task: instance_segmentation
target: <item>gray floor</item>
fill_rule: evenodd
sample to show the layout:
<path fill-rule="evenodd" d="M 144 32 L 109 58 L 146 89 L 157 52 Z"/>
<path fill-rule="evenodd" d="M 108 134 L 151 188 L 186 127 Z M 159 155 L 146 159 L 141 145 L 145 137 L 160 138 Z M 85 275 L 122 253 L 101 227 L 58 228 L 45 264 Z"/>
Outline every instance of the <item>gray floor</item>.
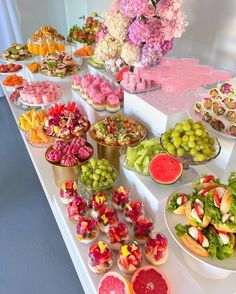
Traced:
<path fill-rule="evenodd" d="M 77 294 L 84 293 L 70 258 L 39 181 L 8 105 L 5 98 L 0 98 L 0 294 Z"/>

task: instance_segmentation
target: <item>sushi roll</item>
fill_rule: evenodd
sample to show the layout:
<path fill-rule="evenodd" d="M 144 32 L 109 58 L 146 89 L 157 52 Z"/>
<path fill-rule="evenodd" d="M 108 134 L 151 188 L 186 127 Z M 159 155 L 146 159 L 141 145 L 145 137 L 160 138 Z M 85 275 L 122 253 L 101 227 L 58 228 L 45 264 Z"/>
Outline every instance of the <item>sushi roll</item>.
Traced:
<path fill-rule="evenodd" d="M 224 131 L 225 127 L 224 123 L 221 121 L 217 119 L 213 119 L 210 123 L 212 128 L 216 129 L 216 130 L 221 132 Z"/>

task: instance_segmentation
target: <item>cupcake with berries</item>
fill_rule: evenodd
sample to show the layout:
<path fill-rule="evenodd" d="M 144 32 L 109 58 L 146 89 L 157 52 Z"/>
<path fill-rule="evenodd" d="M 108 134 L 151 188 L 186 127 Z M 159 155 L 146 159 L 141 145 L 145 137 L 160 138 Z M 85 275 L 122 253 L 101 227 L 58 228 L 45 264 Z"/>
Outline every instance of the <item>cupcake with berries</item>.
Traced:
<path fill-rule="evenodd" d="M 102 111 L 106 109 L 106 96 L 104 94 L 97 92 L 99 93 L 96 93 L 93 97 L 92 104 L 94 109 L 98 111 Z"/>
<path fill-rule="evenodd" d="M 118 253 L 117 259 L 117 263 L 120 270 L 126 274 L 132 275 L 141 265 L 142 255 L 141 249 L 139 245 L 135 242 L 131 243 L 122 245 Z"/>
<path fill-rule="evenodd" d="M 142 202 L 140 201 L 133 200 L 125 205 L 124 212 L 124 216 L 125 220 L 129 223 L 133 223 L 136 217 L 143 215 L 144 211 Z"/>
<path fill-rule="evenodd" d="M 89 205 L 89 207 L 91 210 L 91 216 L 95 218 L 97 218 L 99 213 L 99 210 L 107 206 L 107 197 L 105 193 L 98 193 L 93 195 Z"/>
<path fill-rule="evenodd" d="M 113 189 L 112 196 L 112 202 L 113 206 L 116 210 L 121 211 L 125 208 L 125 205 L 129 202 L 130 196 L 128 189 L 123 187 L 124 186 L 120 186 L 120 187 L 114 190 Z"/>
<path fill-rule="evenodd" d="M 67 205 L 68 204 L 73 201 L 74 201 L 75 197 L 79 196 L 78 195 L 78 190 L 77 185 L 75 181 L 67 181 L 61 185 L 60 192 L 60 198 L 63 204 Z"/>
<path fill-rule="evenodd" d="M 78 223 L 77 226 L 77 239 L 81 242 L 87 244 L 88 244 L 94 241 L 98 237 L 99 233 L 97 222 L 92 218 L 79 217 Z"/>
<path fill-rule="evenodd" d="M 79 217 L 84 216 L 86 212 L 87 204 L 85 200 L 81 197 L 77 197 L 71 202 L 67 205 L 67 213 L 70 220 L 76 222 L 78 221 Z"/>
<path fill-rule="evenodd" d="M 112 257 L 112 253 L 111 251 L 106 244 L 101 241 L 99 241 L 91 246 L 89 250 L 88 259 L 88 264 L 90 269 L 94 272 L 100 274 L 102 274 L 109 270 L 112 266 L 113 264 Z"/>
<path fill-rule="evenodd" d="M 159 265 L 163 264 L 167 261 L 168 255 L 168 246 L 167 248 L 168 243 L 167 238 L 162 234 L 153 232 L 147 239 L 146 241 L 145 250 L 144 254 L 147 261 L 154 265 Z"/>
<path fill-rule="evenodd" d="M 109 226 L 112 225 L 116 224 L 118 221 L 118 216 L 116 210 L 113 209 L 109 207 L 103 207 L 99 210 L 98 219 L 97 217 L 99 229 L 104 233 L 107 234 L 109 229 Z"/>
<path fill-rule="evenodd" d="M 152 220 L 143 215 L 140 215 L 135 219 L 133 227 L 134 233 L 134 237 L 137 242 L 141 244 L 144 244 L 147 238 L 151 233 L 152 232 L 154 227 L 153 222 Z"/>
<path fill-rule="evenodd" d="M 108 230 L 107 237 L 107 241 L 109 245 L 110 248 L 118 251 L 122 245 L 123 244 L 129 241 L 129 232 L 127 227 L 125 223 L 121 222 L 118 223 L 113 225 L 110 225 Z"/>

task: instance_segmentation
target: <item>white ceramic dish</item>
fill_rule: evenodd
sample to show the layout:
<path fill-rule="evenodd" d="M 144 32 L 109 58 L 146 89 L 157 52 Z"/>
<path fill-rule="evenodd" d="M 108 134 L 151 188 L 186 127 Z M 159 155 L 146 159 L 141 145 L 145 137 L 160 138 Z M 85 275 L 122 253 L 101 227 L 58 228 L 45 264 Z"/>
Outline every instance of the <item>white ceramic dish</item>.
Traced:
<path fill-rule="evenodd" d="M 223 260 L 215 259 L 211 257 L 202 257 L 197 255 L 192 252 L 183 244 L 181 240 L 177 235 L 175 230 L 175 226 L 180 223 L 182 224 L 186 224 L 186 219 L 185 215 L 177 215 L 173 213 L 168 212 L 167 208 L 170 197 L 174 194 L 178 192 L 182 192 L 188 194 L 193 192 L 192 184 L 189 183 L 182 186 L 176 191 L 171 194 L 166 201 L 164 214 L 165 220 L 166 225 L 171 235 L 175 241 L 183 251 L 184 258 L 188 265 L 194 270 L 206 277 L 216 279 L 220 278 L 224 278 L 233 272 L 236 272 L 236 251 L 234 256 L 228 259 Z"/>
<path fill-rule="evenodd" d="M 1 56 L 0 61 L 2 61 L 6 63 L 10 63 L 23 64 L 30 62 L 32 62 L 35 58 L 33 55 L 32 57 L 24 60 L 14 61 L 11 60 L 11 61 L 3 59 Z"/>
<path fill-rule="evenodd" d="M 53 101 L 52 102 L 44 103 L 36 104 L 27 102 L 23 100 L 22 99 L 20 96 L 19 101 L 19 102 L 25 105 L 33 107 L 43 107 L 53 104 L 57 103 L 61 98 Z"/>

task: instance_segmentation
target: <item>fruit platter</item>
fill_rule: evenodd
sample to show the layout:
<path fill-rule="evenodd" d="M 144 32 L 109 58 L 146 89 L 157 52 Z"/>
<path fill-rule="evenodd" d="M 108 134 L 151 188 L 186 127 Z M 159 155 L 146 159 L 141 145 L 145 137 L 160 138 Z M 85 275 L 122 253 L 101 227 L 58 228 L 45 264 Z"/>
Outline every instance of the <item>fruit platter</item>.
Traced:
<path fill-rule="evenodd" d="M 82 58 L 88 58 L 94 55 L 94 50 L 90 45 L 89 47 L 86 43 L 84 46 L 79 49 L 75 50 L 74 53 L 74 57 L 79 58 L 77 57 Z"/>
<path fill-rule="evenodd" d="M 49 163 L 53 164 L 54 165 L 70 167 L 80 165 L 86 162 L 93 154 L 93 147 L 82 137 L 77 137 L 79 138 L 75 138 L 70 142 L 60 141 L 56 141 L 46 150 L 45 157 Z"/>
<path fill-rule="evenodd" d="M 48 109 L 47 116 L 43 128 L 47 135 L 55 139 L 70 140 L 77 137 L 84 135 L 90 128 L 90 124 L 86 116 L 83 115 L 78 107 L 75 102 L 69 102 L 67 105 L 63 104 L 56 104 Z"/>
<path fill-rule="evenodd" d="M 67 76 L 73 75 L 77 73 L 79 69 L 71 55 L 66 54 L 65 52 L 60 52 L 62 53 L 50 53 L 45 56 L 41 64 L 39 72 L 43 75 L 46 76 L 54 78 L 56 77 L 59 78 L 64 78 Z"/>
<path fill-rule="evenodd" d="M 145 138 L 146 134 L 146 129 L 140 123 L 133 119 L 125 117 L 121 115 L 117 115 L 115 116 L 109 116 L 94 123 L 91 127 L 89 131 L 90 135 L 98 144 L 106 146 L 118 147 L 131 145 L 137 143 L 141 141 Z"/>
<path fill-rule="evenodd" d="M 208 95 L 198 102 L 193 106 L 189 106 L 188 114 L 194 119 L 198 119 L 201 118 L 203 122 L 207 127 L 207 128 L 213 132 L 221 135 L 227 138 L 235 139 L 236 137 L 236 86 L 229 81 L 218 85 L 217 88 L 213 88 L 209 90 Z"/>
<path fill-rule="evenodd" d="M 22 61 L 28 60 L 32 58 L 32 55 L 28 50 L 26 45 L 23 45 L 14 43 L 6 50 L 2 53 L 2 60 L 5 61 L 13 62 Z"/>
<path fill-rule="evenodd" d="M 14 89 L 23 85 L 24 81 L 24 78 L 21 76 L 16 75 L 18 74 L 11 74 L 13 75 L 8 75 L 3 81 L 3 86 L 10 90 Z"/>
<path fill-rule="evenodd" d="M 6 74 L 19 72 L 22 68 L 22 65 L 18 64 L 10 63 L 6 63 L 8 64 L 0 64 L 0 75 L 6 75 Z"/>
<path fill-rule="evenodd" d="M 84 26 L 82 27 L 75 25 L 71 28 L 70 29 L 69 35 L 67 39 L 69 40 L 67 41 L 75 41 L 81 44 L 85 44 L 90 45 L 96 42 L 96 33 L 99 31 L 100 27 L 100 23 L 98 20 L 91 16 L 90 16 L 86 18 Z"/>
<path fill-rule="evenodd" d="M 186 184 L 182 186 L 176 191 L 171 194 L 166 203 L 165 212 L 165 220 L 168 229 L 175 241 L 185 253 L 197 261 L 199 271 L 203 263 L 207 270 L 213 269 L 212 276 L 214 273 L 214 269 L 219 269 L 218 275 L 226 275 L 232 272 L 236 272 L 236 259 L 234 247 L 235 243 L 236 221 L 236 189 L 235 173 L 231 173 L 227 184 L 223 184 L 220 180 L 212 175 L 202 175 L 192 183 Z"/>

